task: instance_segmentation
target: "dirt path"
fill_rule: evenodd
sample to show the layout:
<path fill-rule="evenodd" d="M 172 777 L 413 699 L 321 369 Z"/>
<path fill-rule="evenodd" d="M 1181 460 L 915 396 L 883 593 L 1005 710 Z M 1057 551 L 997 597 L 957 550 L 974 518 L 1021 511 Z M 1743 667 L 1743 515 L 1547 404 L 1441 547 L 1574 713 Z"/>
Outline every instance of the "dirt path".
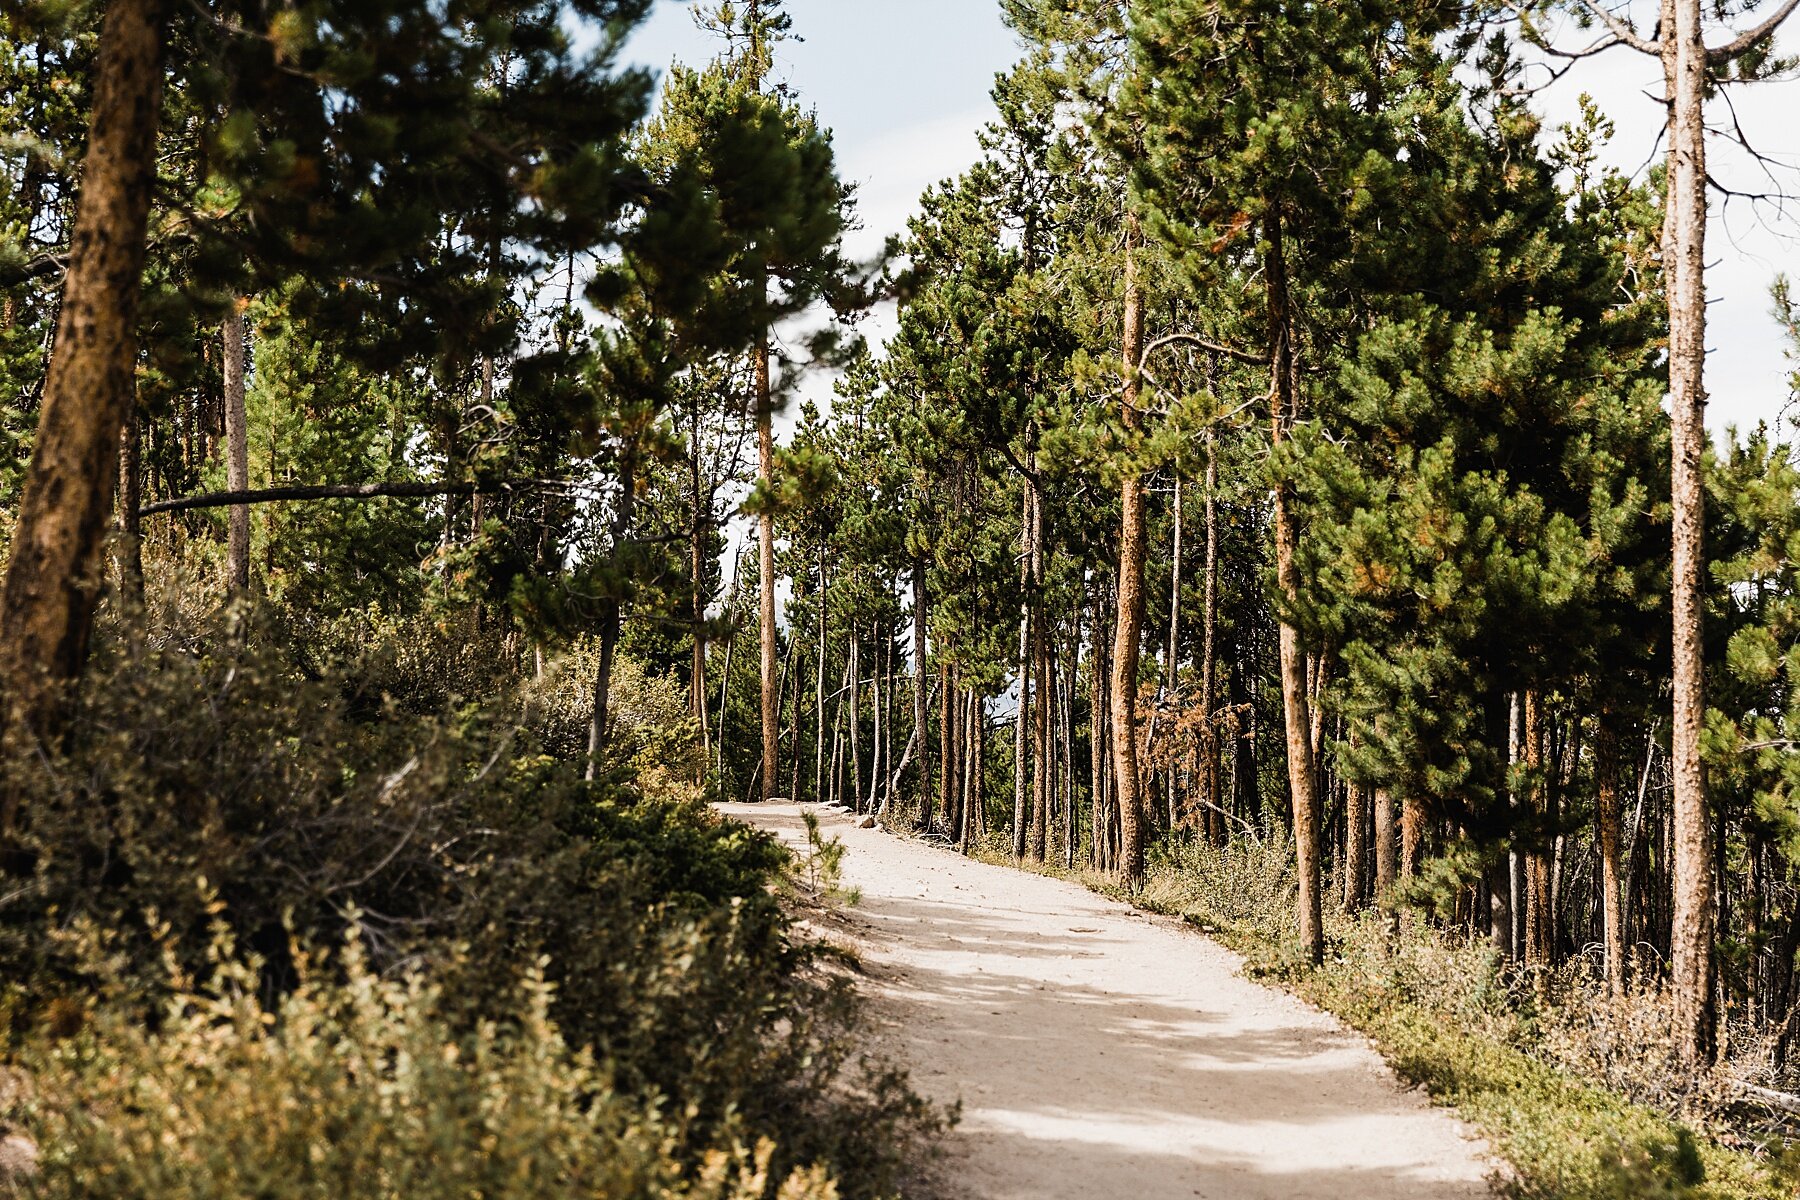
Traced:
<path fill-rule="evenodd" d="M 1298 1000 L 1239 978 L 1237 956 L 1175 922 L 1152 918 L 1072 884 L 975 862 L 820 812 L 823 826 L 846 843 L 845 881 L 864 896 L 853 912 L 891 1052 L 910 1064 L 917 1087 L 938 1101 L 964 1104 L 943 1171 L 945 1200 L 1472 1200 L 1490 1195 L 1481 1148 L 1452 1117 L 1401 1087 L 1367 1043 Z M 724 811 L 791 840 L 804 841 L 799 806 L 731 806 Z"/>

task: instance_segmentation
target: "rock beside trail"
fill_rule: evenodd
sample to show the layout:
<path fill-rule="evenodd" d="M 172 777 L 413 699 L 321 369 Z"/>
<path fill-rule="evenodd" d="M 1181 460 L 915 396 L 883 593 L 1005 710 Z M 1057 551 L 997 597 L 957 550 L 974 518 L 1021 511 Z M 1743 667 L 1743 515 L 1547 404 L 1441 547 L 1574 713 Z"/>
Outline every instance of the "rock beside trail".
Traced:
<path fill-rule="evenodd" d="M 865 829 L 874 829 L 877 825 L 876 819 L 872 816 L 865 816 L 859 823 L 859 827 Z"/>

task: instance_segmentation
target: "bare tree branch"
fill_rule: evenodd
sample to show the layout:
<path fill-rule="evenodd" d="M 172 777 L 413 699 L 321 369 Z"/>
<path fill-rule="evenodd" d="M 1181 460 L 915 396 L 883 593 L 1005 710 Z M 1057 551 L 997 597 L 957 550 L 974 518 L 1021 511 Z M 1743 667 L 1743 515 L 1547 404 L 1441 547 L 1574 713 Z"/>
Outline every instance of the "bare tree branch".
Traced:
<path fill-rule="evenodd" d="M 1761 23 L 1724 44 L 1707 50 L 1707 60 L 1709 64 L 1718 65 L 1728 62 L 1752 48 L 1759 42 L 1773 34 L 1782 23 L 1800 7 L 1800 0 L 1787 0 L 1780 8 Z"/>
<path fill-rule="evenodd" d="M 511 491 L 566 486 L 557 481 L 509 480 L 486 483 L 471 482 L 453 483 L 380 483 L 349 485 L 296 486 L 207 494 L 158 502 L 139 509 L 139 516 L 244 505 L 343 498 L 424 498 L 504 494 Z"/>
<path fill-rule="evenodd" d="M 1580 0 L 1582 7 L 1603 23 L 1619 41 L 1642 53 L 1655 57 L 1661 54 L 1660 42 L 1643 38 L 1625 21 L 1594 0 Z M 1790 6 L 1799 0 L 1790 0 Z"/>

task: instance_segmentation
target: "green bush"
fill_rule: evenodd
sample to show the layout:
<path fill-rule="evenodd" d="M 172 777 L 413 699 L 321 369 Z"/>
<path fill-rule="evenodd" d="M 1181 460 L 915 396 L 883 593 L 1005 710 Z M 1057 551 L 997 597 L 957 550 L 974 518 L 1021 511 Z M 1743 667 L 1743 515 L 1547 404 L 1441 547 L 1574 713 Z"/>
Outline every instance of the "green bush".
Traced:
<path fill-rule="evenodd" d="M 79 1036 L 56 1044 L 30 1061 L 38 1097 L 17 1114 L 43 1147 L 39 1173 L 21 1193 L 42 1200 L 244 1200 L 429 1200 L 479 1196 L 487 1200 L 761 1200 L 835 1200 L 839 1193 L 822 1167 L 772 1175 L 773 1145 L 722 1141 L 690 1168 L 659 1114 L 623 1094 L 590 1053 L 571 1050 L 551 1018 L 553 987 L 535 973 L 524 981 L 505 1022 L 462 1023 L 446 1013 L 441 992 L 415 976 L 399 981 L 372 972 L 354 936 L 332 970 L 302 961 L 299 986 L 272 1005 L 259 1000 L 255 974 L 223 957 L 205 986 L 172 993 L 157 1033 L 110 1011 Z"/>
<path fill-rule="evenodd" d="M 891 1194 L 910 1140 L 934 1121 L 898 1074 L 857 1054 L 855 998 L 818 947 L 794 935 L 775 892 L 788 857 L 774 839 L 721 819 L 696 800 L 644 795 L 626 766 L 591 784 L 534 739 L 516 690 L 432 716 L 372 697 L 371 678 L 300 653 L 242 613 L 207 623 L 174 619 L 105 633 L 61 746 L 0 761 L 0 783 L 22 799 L 17 836 L 0 861 L 0 976 L 16 987 L 0 1005 L 18 1034 L 73 1031 L 106 1020 L 154 1020 L 167 994 L 168 964 L 199 978 L 213 929 L 221 925 L 261 963 L 255 991 L 271 1007 L 301 983 L 289 944 L 334 944 L 358 910 L 360 937 L 377 972 L 423 972 L 438 990 L 440 1015 L 465 1029 L 516 1019 L 519 979 L 539 962 L 554 999 L 549 1013 L 571 1045 L 592 1053 L 617 1091 L 656 1111 L 672 1152 L 695 1170 L 722 1141 L 772 1142 L 772 1178 L 818 1162 L 835 1174 L 849 1198 Z M 372 651 L 367 660 L 392 664 L 403 656 Z"/>

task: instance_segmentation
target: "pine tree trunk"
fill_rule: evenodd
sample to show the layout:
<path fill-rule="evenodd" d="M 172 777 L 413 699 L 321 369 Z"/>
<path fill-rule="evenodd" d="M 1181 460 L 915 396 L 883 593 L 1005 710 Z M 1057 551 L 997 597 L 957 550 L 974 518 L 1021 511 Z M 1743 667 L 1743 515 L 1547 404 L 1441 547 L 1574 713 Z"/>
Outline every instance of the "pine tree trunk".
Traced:
<path fill-rule="evenodd" d="M 1408 880 L 1418 878 L 1423 861 L 1427 831 L 1427 816 L 1420 802 L 1407 796 L 1401 802 L 1401 845 L 1399 870 L 1402 878 Z"/>
<path fill-rule="evenodd" d="M 1144 581 L 1147 540 L 1144 481 L 1136 468 L 1128 466 L 1122 486 L 1120 556 L 1111 686 L 1112 754 L 1118 801 L 1120 839 L 1118 870 L 1129 885 L 1141 881 L 1144 869 L 1144 806 L 1138 756 L 1136 710 L 1135 705 L 1144 609 Z M 1144 347 L 1144 297 L 1138 262 L 1141 234 L 1135 215 L 1128 215 L 1126 229 L 1124 303 L 1121 355 L 1125 376 L 1121 408 L 1122 423 L 1129 432 L 1142 428 L 1138 408 Z"/>
<path fill-rule="evenodd" d="M 227 455 L 227 489 L 234 492 L 247 491 L 249 485 L 246 400 L 246 332 L 243 310 L 235 300 L 228 308 L 222 327 L 223 352 L 224 414 Z M 250 586 L 250 511 L 248 505 L 232 505 L 228 514 L 228 574 L 230 590 L 239 594 L 247 593 Z"/>
<path fill-rule="evenodd" d="M 1527 880 L 1524 961 L 1528 967 L 1543 968 L 1550 964 L 1552 933 L 1549 850 L 1541 830 L 1525 855 Z M 1541 697 L 1534 691 L 1527 691 L 1522 700 L 1523 721 L 1522 754 L 1530 779 L 1527 810 L 1536 815 L 1539 826 L 1547 816 L 1545 745 L 1545 716 Z"/>
<path fill-rule="evenodd" d="M 964 853 L 971 853 L 986 835 L 985 785 L 986 715 L 985 698 L 979 693 L 971 697 L 969 753 L 969 775 L 970 783 L 967 804 L 968 816 L 965 824 Z"/>
<path fill-rule="evenodd" d="M 1216 432 L 1209 434 L 1207 453 L 1205 508 L 1206 529 L 1201 678 L 1201 790 L 1206 803 L 1205 822 L 1210 842 L 1222 846 L 1230 834 L 1223 815 L 1224 799 L 1220 790 L 1221 764 L 1219 743 L 1214 714 L 1216 687 L 1216 644 L 1218 611 L 1219 547 L 1216 497 L 1218 443 Z"/>
<path fill-rule="evenodd" d="M 1620 855 L 1621 804 L 1618 783 L 1619 761 L 1617 737 L 1609 714 L 1602 713 L 1598 719 L 1595 742 L 1597 782 L 1596 816 L 1600 869 L 1602 935 L 1609 992 L 1616 997 L 1623 995 L 1625 988 L 1624 958 L 1625 946 L 1622 921 Z"/>
<path fill-rule="evenodd" d="M 919 775 L 917 788 L 924 827 L 928 827 L 931 807 L 932 763 L 928 736 L 929 722 L 926 670 L 927 652 L 926 563 L 922 558 L 914 560 L 911 577 L 912 599 L 913 719 L 918 738 Z"/>
<path fill-rule="evenodd" d="M 610 717 L 610 682 L 623 624 L 623 602 L 615 596 L 609 596 L 602 602 L 598 638 L 598 656 L 589 733 L 585 778 L 590 781 L 597 779 Z M 611 532 L 613 551 L 616 555 L 629 536 L 634 516 L 636 483 L 635 448 L 628 446 L 621 457 L 620 477 L 620 498 L 614 515 Z"/>
<path fill-rule="evenodd" d="M 762 768 L 761 800 L 772 799 L 778 767 L 779 731 L 777 663 L 778 645 L 776 616 L 775 537 L 773 513 L 766 510 L 758 514 L 759 574 L 759 615 L 761 683 Z M 773 490 L 774 454 L 770 351 L 765 341 L 757 346 L 754 356 L 755 411 L 758 448 L 758 485 L 766 498 Z"/>
<path fill-rule="evenodd" d="M 1355 912 L 1361 909 L 1366 888 L 1368 848 L 1366 823 L 1368 819 L 1369 801 L 1368 790 L 1360 785 L 1350 784 L 1348 792 L 1345 820 L 1343 908 L 1347 912 Z"/>
<path fill-rule="evenodd" d="M 849 655 L 848 714 L 847 727 L 850 758 L 852 811 L 860 813 L 863 807 L 863 780 L 860 729 L 860 707 L 862 687 L 860 645 L 860 631 L 853 621 L 850 630 Z M 764 799 L 770 798 L 765 789 Z"/>
<path fill-rule="evenodd" d="M 94 585 L 117 485 L 122 431 L 132 403 L 138 311 L 162 97 L 162 60 L 167 0 L 116 0 L 107 6 L 97 57 L 89 132 L 53 349 L 44 382 L 34 452 L 26 477 L 0 604 L 0 681 L 4 681 L 6 726 L 42 737 L 56 736 L 58 684 L 78 678 L 84 664 L 97 596 Z M 14 800 L 10 796 L 0 808 L 0 831 L 11 830 Z"/>
<path fill-rule="evenodd" d="M 1322 963 L 1324 948 L 1320 854 L 1320 814 L 1307 682 L 1307 656 L 1298 630 L 1283 615 L 1279 628 L 1281 674 L 1289 780 L 1298 874 L 1297 928 L 1310 962 Z M 1293 328 L 1280 212 L 1275 207 L 1267 219 L 1266 287 L 1270 328 L 1273 411 L 1271 444 L 1278 449 L 1299 417 Z M 1289 611 L 1299 602 L 1303 585 L 1298 568 L 1299 528 L 1291 485 L 1279 478 L 1274 489 L 1274 536 L 1278 586 Z"/>
<path fill-rule="evenodd" d="M 1097 588 L 1093 642 L 1090 654 L 1090 826 L 1090 863 L 1097 870 L 1109 869 L 1104 859 L 1104 844 L 1106 767 L 1109 760 L 1110 744 L 1107 726 L 1108 676 L 1106 648 L 1108 637 L 1102 616 L 1105 597 L 1103 588 Z"/>
<path fill-rule="evenodd" d="M 1376 788 L 1373 793 L 1373 817 L 1375 876 L 1374 886 L 1377 897 L 1384 898 L 1389 896 L 1398 879 L 1398 864 L 1395 807 L 1391 792 L 1385 788 Z"/>
<path fill-rule="evenodd" d="M 1051 780 L 1054 769 L 1054 754 L 1051 742 L 1052 718 L 1056 704 L 1056 680 L 1047 645 L 1048 640 L 1043 622 L 1034 622 L 1035 659 L 1037 664 L 1038 700 L 1033 709 L 1033 764 L 1031 838 L 1030 851 L 1033 861 L 1041 863 L 1046 860 L 1050 815 Z M 1034 553 L 1034 576 L 1041 565 L 1041 553 Z"/>
<path fill-rule="evenodd" d="M 940 661 L 938 674 L 939 694 L 938 733 L 942 762 L 938 783 L 938 808 L 947 815 L 950 811 L 956 780 L 955 737 L 954 731 L 955 707 L 952 692 L 952 666 L 948 660 Z M 928 820 L 920 827 L 927 833 L 931 827 Z M 929 803 L 926 808 L 926 817 L 930 816 L 931 811 Z"/>
<path fill-rule="evenodd" d="M 711 505 L 703 499 L 697 422 L 693 445 L 690 449 L 689 462 L 693 504 L 692 518 L 689 530 L 689 551 L 691 579 L 690 616 L 692 647 L 690 674 L 690 710 L 701 732 L 703 761 L 711 762 L 711 746 L 707 700 L 707 641 L 706 630 L 707 598 L 704 584 L 706 563 L 704 534 Z"/>
<path fill-rule="evenodd" d="M 1014 795 L 1012 837 L 1013 858 L 1023 860 L 1027 847 L 1028 822 L 1027 769 L 1029 732 L 1029 716 L 1031 709 L 1033 612 L 1029 592 L 1031 577 L 1029 560 L 1032 537 L 1034 494 L 1031 482 L 1028 477 L 1022 485 L 1021 552 L 1020 576 L 1022 592 L 1018 649 L 1019 692 L 1014 729 Z"/>
<path fill-rule="evenodd" d="M 1704 599 L 1703 498 L 1705 311 L 1706 162 L 1704 99 L 1708 84 L 1700 0 L 1664 0 L 1661 40 L 1669 111 L 1666 219 L 1663 258 L 1669 321 L 1669 387 L 1673 432 L 1672 516 L 1673 532 L 1673 916 L 1671 930 L 1671 982 L 1677 1051 L 1686 1062 L 1697 1065 L 1711 1058 L 1715 1044 L 1713 839 L 1701 747 L 1705 710 L 1702 629 Z"/>
<path fill-rule="evenodd" d="M 122 592 L 133 601 L 140 602 L 145 598 L 142 553 L 142 517 L 140 511 L 143 505 L 142 420 L 137 408 L 135 388 L 122 433 L 119 478 L 119 515 L 121 534 L 119 565 Z"/>

